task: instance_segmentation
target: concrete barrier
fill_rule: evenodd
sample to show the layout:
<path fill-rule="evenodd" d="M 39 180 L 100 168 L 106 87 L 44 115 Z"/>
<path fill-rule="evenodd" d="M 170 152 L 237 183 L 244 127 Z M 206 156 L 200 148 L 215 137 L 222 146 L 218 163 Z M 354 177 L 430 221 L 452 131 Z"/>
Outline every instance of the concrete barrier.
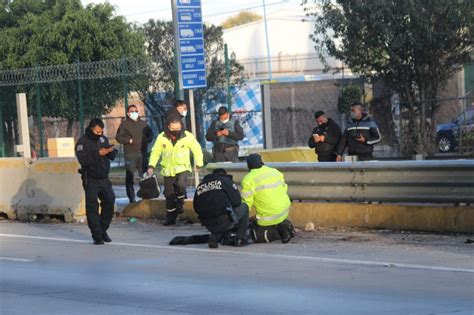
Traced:
<path fill-rule="evenodd" d="M 298 227 L 304 227 L 307 222 L 311 222 L 320 227 L 350 227 L 378 229 L 457 233 L 474 233 L 474 206 L 440 206 L 385 204 L 328 203 L 293 203 L 289 218 Z M 146 200 L 126 206 L 123 212 L 124 216 L 147 219 L 152 218 L 163 219 L 166 213 L 164 200 Z M 179 217 L 187 217 L 197 222 L 197 217 L 193 210 L 191 200 L 185 200 L 185 212 Z"/>
<path fill-rule="evenodd" d="M 77 172 L 79 165 L 75 158 L 45 158 L 37 161 L 31 164 L 26 159 L 0 159 L 0 171 L 2 187 L 0 202 L 1 211 L 6 213 L 8 217 L 12 219 L 17 218 L 20 220 L 28 220 L 29 215 L 33 214 L 52 215 L 59 215 L 64 216 L 65 222 L 72 222 L 74 219 L 85 215 L 85 199 L 80 176 Z"/>
<path fill-rule="evenodd" d="M 16 213 L 14 206 L 23 198 L 17 193 L 22 185 L 28 178 L 28 168 L 29 160 L 22 158 L 0 158 L 0 212 L 6 215 L 10 219 L 16 219 Z"/>
<path fill-rule="evenodd" d="M 272 162 L 317 162 L 318 160 L 317 156 L 314 150 L 307 147 L 292 147 L 290 148 L 271 149 L 263 150 L 252 150 L 251 153 L 257 153 L 261 155 L 263 160 L 265 163 Z"/>

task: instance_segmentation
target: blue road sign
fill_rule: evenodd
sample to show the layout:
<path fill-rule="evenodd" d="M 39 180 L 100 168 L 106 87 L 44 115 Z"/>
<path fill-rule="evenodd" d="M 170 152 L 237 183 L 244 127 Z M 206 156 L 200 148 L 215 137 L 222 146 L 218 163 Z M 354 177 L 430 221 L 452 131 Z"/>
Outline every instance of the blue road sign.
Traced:
<path fill-rule="evenodd" d="M 183 71 L 182 75 L 183 85 L 184 88 L 190 88 L 207 87 L 206 72 L 205 70 L 195 70 L 193 71 Z"/>
<path fill-rule="evenodd" d="M 201 4 L 201 0 L 174 0 L 176 3 L 176 9 L 174 18 L 177 29 L 177 33 L 179 46 L 178 53 L 179 57 L 180 75 L 182 82 L 182 88 L 187 89 L 207 86 L 204 50 L 203 29 Z"/>
<path fill-rule="evenodd" d="M 192 54 L 204 54 L 204 44 L 203 39 L 191 39 L 187 40 L 180 40 L 180 51 L 181 55 Z"/>
<path fill-rule="evenodd" d="M 182 67 L 183 70 L 205 70 L 205 60 L 204 55 L 200 54 L 202 55 L 188 56 L 183 56 L 181 57 Z"/>
<path fill-rule="evenodd" d="M 194 8 L 180 8 L 178 12 L 178 22 L 181 23 L 202 23 L 202 17 L 200 8 L 192 7 Z"/>

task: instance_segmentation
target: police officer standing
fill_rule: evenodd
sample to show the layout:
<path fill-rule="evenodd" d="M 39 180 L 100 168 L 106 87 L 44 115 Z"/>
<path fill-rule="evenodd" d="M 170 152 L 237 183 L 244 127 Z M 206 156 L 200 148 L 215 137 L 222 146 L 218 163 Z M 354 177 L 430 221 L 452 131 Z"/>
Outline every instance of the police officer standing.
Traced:
<path fill-rule="evenodd" d="M 200 146 L 193 134 L 185 130 L 180 115 L 170 115 L 166 120 L 165 127 L 165 131 L 159 134 L 151 152 L 149 166 L 147 171 L 151 176 L 159 160 L 161 159 L 161 173 L 164 177 L 164 193 L 166 200 L 166 219 L 163 225 L 174 225 L 178 214 L 183 212 L 184 199 L 186 198 L 186 190 L 187 182 L 192 170 L 190 159 L 190 152 L 192 152 L 195 164 L 199 168 L 203 166 L 203 154 Z"/>
<path fill-rule="evenodd" d="M 83 187 L 85 192 L 87 222 L 91 232 L 94 244 L 99 245 L 112 241 L 107 232 L 113 216 L 115 200 L 115 196 L 111 182 L 108 177 L 110 169 L 110 160 L 114 160 L 117 152 L 103 134 L 104 124 L 102 120 L 95 118 L 90 121 L 84 135 L 79 139 L 75 147 L 76 155 L 81 166 L 80 172 L 82 176 Z M 101 211 L 99 216 L 99 201 L 100 199 Z"/>
<path fill-rule="evenodd" d="M 288 243 L 295 235 L 295 231 L 291 222 L 287 219 L 291 205 L 291 201 L 287 193 L 287 184 L 285 183 L 283 174 L 276 169 L 264 165 L 260 155 L 256 154 L 250 154 L 247 158 L 247 165 L 250 172 L 242 179 L 242 197 L 244 201 L 250 209 L 254 206 L 256 211 L 256 219 L 252 224 L 250 228 L 250 235 L 255 243 L 271 242 L 280 239 L 282 243 Z"/>
<path fill-rule="evenodd" d="M 340 140 L 341 136 L 341 129 L 332 119 L 327 117 L 323 111 L 317 111 L 314 116 L 317 126 L 313 129 L 312 134 L 309 139 L 308 144 L 310 148 L 314 148 L 320 162 L 329 162 L 336 161 L 336 147 Z"/>
<path fill-rule="evenodd" d="M 364 113 L 362 105 L 360 102 L 356 102 L 351 105 L 351 117 L 345 130 L 337 149 L 337 161 L 342 161 L 342 156 L 347 146 L 348 150 L 348 154 L 357 156 L 359 161 L 367 161 L 373 159 L 374 144 L 381 142 L 381 135 L 377 125 L 371 118 L 370 116 Z"/>
<path fill-rule="evenodd" d="M 148 161 L 143 162 L 148 159 L 147 154 L 147 146 L 153 139 L 152 131 L 146 122 L 139 119 L 138 108 L 134 105 L 129 105 L 127 112 L 127 117 L 121 124 L 116 135 L 116 140 L 124 146 L 125 167 L 126 171 L 126 178 L 125 182 L 126 186 L 126 192 L 130 203 L 135 202 L 134 179 L 134 174 L 138 169 L 140 177 L 145 172 L 148 165 Z"/>
<path fill-rule="evenodd" d="M 213 151 L 213 155 L 216 162 L 224 162 L 228 161 L 233 162 L 239 162 L 238 155 L 239 150 L 238 141 L 243 140 L 244 136 L 243 130 L 238 121 L 233 119 L 232 118 L 226 107 L 220 107 L 218 111 L 218 118 L 212 122 L 206 133 L 206 140 L 214 143 Z"/>

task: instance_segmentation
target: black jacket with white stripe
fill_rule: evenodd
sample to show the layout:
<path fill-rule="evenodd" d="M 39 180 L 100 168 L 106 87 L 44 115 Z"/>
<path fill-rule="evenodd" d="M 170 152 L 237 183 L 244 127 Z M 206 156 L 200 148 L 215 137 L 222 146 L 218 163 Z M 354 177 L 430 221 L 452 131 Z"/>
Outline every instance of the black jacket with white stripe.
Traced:
<path fill-rule="evenodd" d="M 372 153 L 375 144 L 381 142 L 381 135 L 378 127 L 376 123 L 367 114 L 363 114 L 362 118 L 359 120 L 355 120 L 353 119 L 349 120 L 348 124 L 344 132 L 336 151 L 338 155 L 342 155 L 347 147 L 349 155 L 358 155 Z M 358 135 L 362 135 L 365 139 L 364 144 L 356 140 Z"/>

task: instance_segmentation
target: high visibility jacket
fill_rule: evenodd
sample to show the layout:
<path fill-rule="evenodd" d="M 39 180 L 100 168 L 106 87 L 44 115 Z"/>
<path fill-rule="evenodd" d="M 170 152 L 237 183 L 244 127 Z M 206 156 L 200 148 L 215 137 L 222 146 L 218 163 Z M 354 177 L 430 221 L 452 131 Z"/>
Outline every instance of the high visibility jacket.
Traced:
<path fill-rule="evenodd" d="M 160 133 L 156 140 L 151 152 L 149 165 L 155 167 L 161 156 L 161 168 L 162 166 L 161 174 L 166 177 L 173 177 L 177 174 L 187 171 L 192 171 L 190 159 L 190 151 L 192 152 L 196 166 L 201 167 L 203 166 L 203 154 L 200 145 L 191 132 L 185 131 L 183 136 L 177 140 L 174 145 L 164 132 Z"/>
<path fill-rule="evenodd" d="M 287 192 L 287 184 L 285 183 L 283 174 L 276 169 L 268 167 L 264 165 L 260 168 L 251 170 L 242 180 L 242 197 L 244 201 L 250 208 L 254 205 L 256 212 L 256 216 L 258 225 L 263 226 L 268 226 L 278 224 L 283 221 L 288 217 L 291 202 Z"/>

